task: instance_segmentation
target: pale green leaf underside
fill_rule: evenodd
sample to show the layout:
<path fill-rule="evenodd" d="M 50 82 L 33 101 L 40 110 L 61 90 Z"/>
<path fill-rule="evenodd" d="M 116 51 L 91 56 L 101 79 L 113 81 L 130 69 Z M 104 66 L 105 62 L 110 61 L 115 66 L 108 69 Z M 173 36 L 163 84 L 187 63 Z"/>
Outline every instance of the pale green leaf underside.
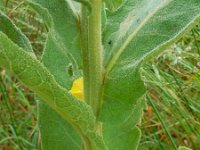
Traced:
<path fill-rule="evenodd" d="M 107 24 L 106 30 L 103 35 L 104 35 L 103 43 L 105 50 L 105 62 L 106 70 L 104 92 L 104 101 L 100 117 L 101 121 L 104 122 L 104 138 L 113 137 L 113 142 L 117 136 L 115 136 L 114 132 L 111 132 L 110 126 L 114 123 L 116 127 L 112 129 L 117 131 L 117 125 L 125 129 L 128 124 L 133 126 L 132 122 L 135 122 L 134 117 L 128 119 L 127 116 L 129 116 L 138 102 L 138 98 L 142 96 L 145 92 L 143 83 L 140 78 L 139 71 L 140 64 L 159 53 L 172 42 L 176 40 L 186 31 L 190 29 L 198 19 L 200 15 L 200 0 L 190 0 L 192 1 L 184 0 L 135 0 L 131 1 L 126 1 L 123 6 L 114 13 L 108 13 Z M 116 150 L 118 147 L 114 145 L 112 141 L 105 144 L 109 145 L 109 148 L 114 146 Z M 125 121 L 129 119 L 129 123 Z M 126 131 L 127 133 L 132 130 Z M 128 149 L 132 149 L 130 146 Z"/>
<path fill-rule="evenodd" d="M 108 41 L 111 40 L 113 45 L 110 44 L 110 47 L 107 47 L 106 51 L 108 59 L 105 59 L 108 61 L 107 65 L 107 69 L 105 87 L 105 103 L 112 100 L 115 102 L 123 103 L 130 102 L 131 106 L 137 98 L 143 94 L 139 94 L 139 87 L 143 88 L 142 87 L 139 77 L 137 68 L 141 61 L 149 54 L 155 52 L 154 50 L 159 50 L 163 44 L 164 45 L 169 44 L 169 41 L 176 39 L 184 30 L 192 25 L 190 24 L 195 22 L 199 16 L 200 12 L 200 1 L 196 0 L 189 1 L 175 0 L 177 1 L 169 0 L 153 0 L 149 1 L 131 1 L 127 2 L 128 6 L 124 5 L 121 9 L 122 12 L 125 13 L 126 7 L 131 6 L 131 8 L 139 8 L 133 11 L 129 10 L 126 11 L 131 11 L 130 13 L 126 12 L 124 22 L 119 25 L 117 24 L 112 28 L 117 30 L 112 33 L 108 32 L 110 39 L 108 37 Z M 115 22 L 119 21 L 120 17 L 117 16 L 123 15 L 120 11 L 115 14 L 107 17 L 110 23 L 108 26 Z M 114 34 L 116 38 L 112 38 Z M 116 117 L 120 118 L 117 114 Z"/>
<path fill-rule="evenodd" d="M 144 56 L 148 55 L 151 52 L 165 44 L 175 38 L 186 29 L 199 17 L 200 11 L 200 1 L 196 0 L 186 1 L 188 0 L 143 0 L 137 1 L 132 2 L 130 1 L 125 5 L 121 8 L 122 13 L 126 13 L 122 11 L 124 11 L 128 5 L 138 9 L 128 10 L 131 12 L 125 14 L 121 24 L 114 24 L 119 21 L 117 16 L 123 16 L 120 12 L 116 12 L 116 14 L 107 18 L 110 22 L 110 27 L 114 22 L 113 32 L 108 31 L 109 37 L 107 40 L 112 40 L 113 45 L 107 48 L 106 52 L 109 52 L 106 60 L 109 62 L 106 64 L 108 72 L 116 65 L 126 66 L 130 66 L 140 62 Z M 112 38 L 113 34 L 116 38 Z"/>

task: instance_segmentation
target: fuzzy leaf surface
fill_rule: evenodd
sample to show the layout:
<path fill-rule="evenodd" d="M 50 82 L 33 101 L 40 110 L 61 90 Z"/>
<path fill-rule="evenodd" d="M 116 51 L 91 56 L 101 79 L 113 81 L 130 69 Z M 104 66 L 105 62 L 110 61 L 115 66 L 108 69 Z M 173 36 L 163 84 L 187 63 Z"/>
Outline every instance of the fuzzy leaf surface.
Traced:
<path fill-rule="evenodd" d="M 95 132 L 95 118 L 93 114 L 92 109 L 85 103 L 81 102 L 73 97 L 68 90 L 62 87 L 58 84 L 53 76 L 44 65 L 41 64 L 41 63 L 15 44 L 4 34 L 0 31 L 0 65 L 12 71 L 21 81 L 23 83 L 30 89 L 36 93 L 48 106 L 59 114 L 65 121 L 69 122 L 75 128 L 81 130 L 81 133 L 91 139 L 93 145 L 101 149 L 104 149 L 104 144 L 102 138 L 99 134 Z M 47 132 L 50 134 L 53 132 Z M 52 140 L 56 142 L 56 139 Z M 52 148 L 49 145 L 48 148 Z M 49 125 L 52 126 L 52 124 Z M 62 141 L 65 142 L 65 140 Z"/>
<path fill-rule="evenodd" d="M 65 0 L 57 1 L 48 1 L 37 0 L 39 5 L 36 7 L 37 4 L 34 5 L 34 8 L 40 15 L 47 14 L 43 19 L 48 28 L 49 32 L 45 50 L 43 56 L 43 62 L 45 66 L 49 69 L 54 76 L 58 83 L 65 88 L 70 89 L 71 84 L 73 80 L 72 81 L 74 70 L 75 64 L 71 63 L 75 60 L 69 60 L 73 57 L 70 52 L 73 46 L 72 44 L 76 45 L 77 40 L 73 38 L 78 36 L 77 31 L 74 27 L 76 23 L 76 19 L 73 15 L 71 10 Z M 81 147 L 82 143 L 80 137 L 80 136 L 74 129 L 70 123 L 65 120 L 58 114 L 46 104 L 43 102 L 39 102 L 39 122 L 41 134 L 42 148 L 45 150 L 55 150 L 64 149 L 68 150 L 68 149 L 80 150 L 83 148 Z M 51 133 L 47 131 L 51 129 Z M 45 9 L 48 11 L 45 13 Z M 66 15 L 62 15 L 64 12 Z M 75 40 L 75 42 L 72 41 Z"/>
<path fill-rule="evenodd" d="M 80 66 L 81 68 L 81 63 L 80 38 L 79 23 L 78 16 L 75 9 L 73 9 L 73 3 L 68 1 L 62 0 L 34 0 L 34 2 L 38 3 L 40 8 L 48 11 L 50 17 L 47 17 L 49 15 L 45 15 L 46 17 L 43 17 L 44 21 L 47 22 L 48 27 L 49 32 L 47 41 L 43 56 L 43 63 L 54 76 L 57 82 L 64 88 L 70 90 L 72 86 L 72 82 L 81 75 Z M 42 138 L 43 144 L 43 149 L 54 150 L 64 149 L 69 150 L 73 149 L 77 150 L 82 149 L 82 142 L 80 137 L 69 122 L 63 121 L 63 119 L 45 104 L 41 102 L 40 105 L 40 121 L 42 137 L 46 137 L 47 138 Z M 51 130 L 58 135 L 66 135 L 65 138 L 54 135 L 53 137 L 46 129 L 53 123 L 59 126 L 59 122 L 62 122 L 62 127 L 65 132 L 63 132 L 58 128 L 54 124 L 54 129 L 52 126 Z M 102 145 L 102 139 L 97 139 L 99 138 L 95 130 L 91 130 L 88 136 L 92 136 L 91 141 L 98 141 L 93 143 L 95 145 L 97 144 Z M 36 11 L 42 13 L 41 17 L 45 11 Z M 50 137 L 55 140 L 50 140 L 47 137 Z M 57 140 L 61 140 L 58 145 Z M 49 20 L 52 20 L 52 23 L 49 23 Z M 44 115 L 48 113 L 50 115 Z M 55 144 L 57 146 L 55 149 Z"/>
<path fill-rule="evenodd" d="M 103 35 L 104 35 L 103 42 L 105 50 L 105 59 L 104 63 L 106 69 L 104 87 L 104 93 L 102 110 L 100 114 L 100 119 L 104 124 L 104 137 L 111 150 L 117 149 L 126 144 L 123 140 L 131 137 L 128 134 L 134 127 L 138 122 L 141 114 L 134 114 L 133 111 L 137 106 L 139 98 L 145 93 L 145 89 L 143 83 L 140 78 L 139 69 L 142 63 L 155 56 L 164 50 L 164 48 L 179 38 L 184 33 L 188 30 L 197 22 L 200 15 L 200 0 L 193 0 L 189 1 L 185 0 L 128 0 L 115 13 L 107 13 L 107 25 L 106 30 Z M 129 145 L 122 148 L 125 149 L 136 149 Z M 121 138 L 121 142 L 116 145 L 115 141 L 116 141 Z M 121 136 L 123 133 L 128 135 L 126 136 Z M 142 109 L 143 105 L 137 109 Z M 112 137 L 112 140 L 108 140 Z"/>
<path fill-rule="evenodd" d="M 17 28 L 7 16 L 1 12 L 0 13 L 0 31 L 7 35 L 10 39 L 20 47 L 22 48 L 30 54 L 30 55 L 35 56 L 33 51 L 32 48 L 32 47 L 28 39 L 20 30 L 20 29 Z"/>
<path fill-rule="evenodd" d="M 107 8 L 110 12 L 114 12 L 118 10 L 123 4 L 126 0 L 105 0 L 105 3 Z"/>

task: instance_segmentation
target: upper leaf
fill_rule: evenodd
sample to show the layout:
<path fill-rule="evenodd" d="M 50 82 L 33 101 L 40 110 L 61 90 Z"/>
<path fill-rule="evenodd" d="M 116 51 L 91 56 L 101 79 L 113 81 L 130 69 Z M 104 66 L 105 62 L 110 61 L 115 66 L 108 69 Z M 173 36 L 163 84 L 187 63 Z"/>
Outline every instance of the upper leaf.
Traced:
<path fill-rule="evenodd" d="M 145 93 L 144 86 L 140 78 L 139 71 L 140 64 L 156 54 L 160 53 L 163 49 L 173 41 L 177 39 L 196 22 L 200 15 L 200 1 L 198 0 L 138 0 L 129 0 L 124 3 L 120 9 L 113 13 L 107 13 L 107 25 L 106 30 L 104 33 L 104 37 L 103 42 L 105 50 L 105 67 L 106 69 L 104 87 L 104 100 L 101 113 L 100 114 L 100 118 L 104 123 L 104 138 L 113 137 L 112 141 L 105 143 L 112 149 L 116 149 L 125 143 L 123 141 L 116 146 L 113 141 L 119 139 L 121 134 L 125 134 L 131 132 L 131 128 L 126 128 L 127 126 L 132 127 L 138 123 L 134 119 L 142 114 L 137 115 L 133 113 L 134 108 L 137 107 L 137 100 Z M 112 127 L 115 132 L 110 132 Z M 130 147 L 125 147 L 128 149 L 134 149 Z M 142 109 L 142 106 L 141 106 L 138 110 Z M 118 135 L 115 134 L 117 131 Z M 127 137 L 122 138 L 128 138 L 128 134 Z"/>
<path fill-rule="evenodd" d="M 49 33 L 48 38 L 45 50 L 44 49 L 43 60 L 44 64 L 46 65 L 51 72 L 56 78 L 57 82 L 64 87 L 70 89 L 72 81 L 79 76 L 80 76 L 81 60 L 80 38 L 79 23 L 78 16 L 75 10 L 71 7 L 72 3 L 68 3 L 67 1 L 63 0 L 55 1 L 57 0 L 35 0 L 33 1 L 39 4 L 48 11 L 52 19 L 52 27 L 51 25 L 49 29 L 48 27 Z M 46 17 L 45 22 L 50 21 L 49 17 Z M 42 15 L 43 15 L 41 10 L 41 12 L 37 11 L 38 12 Z"/>
<path fill-rule="evenodd" d="M 114 26 L 110 31 L 109 27 L 105 33 L 105 39 L 104 43 L 106 47 L 106 62 L 107 70 L 111 70 L 115 65 L 120 64 L 123 60 L 123 66 L 130 64 L 136 63 L 148 53 L 160 48 L 163 45 L 175 39 L 195 21 L 199 16 L 199 12 L 200 8 L 198 7 L 200 2 L 196 0 L 192 0 L 188 2 L 187 0 L 181 1 L 183 0 L 137 0 L 135 1 L 128 1 L 124 4 L 122 8 L 112 15 L 108 16 L 108 26 Z M 112 44 L 107 44 L 112 40 Z M 117 22 L 122 21 L 120 24 Z"/>

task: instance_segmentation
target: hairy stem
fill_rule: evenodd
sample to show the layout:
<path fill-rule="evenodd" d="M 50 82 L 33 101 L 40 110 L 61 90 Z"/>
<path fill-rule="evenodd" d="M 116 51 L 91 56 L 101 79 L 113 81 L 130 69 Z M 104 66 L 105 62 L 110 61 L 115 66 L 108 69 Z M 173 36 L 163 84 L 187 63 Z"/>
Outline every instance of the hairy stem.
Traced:
<path fill-rule="evenodd" d="M 103 67 L 103 61 L 102 57 L 103 53 L 102 45 L 101 40 L 102 42 L 101 31 L 101 0 L 92 0 L 90 1 L 92 8 L 91 12 L 88 14 L 85 6 L 82 6 L 82 26 L 82 39 L 85 43 L 82 43 L 83 55 L 84 81 L 84 97 L 86 102 L 91 106 L 93 110 L 95 115 L 97 115 L 100 107 L 101 102 L 100 101 L 100 92 L 102 81 Z"/>
<path fill-rule="evenodd" d="M 102 82 L 103 63 L 102 56 L 103 55 L 102 45 L 101 40 L 102 42 L 101 31 L 101 0 L 91 0 L 92 10 L 92 11 L 89 17 L 88 26 L 89 27 L 88 32 L 88 39 L 89 63 L 89 72 L 90 78 L 89 87 L 90 85 L 89 92 L 89 103 L 92 107 L 95 115 L 96 114 L 97 114 L 99 110 L 100 104 L 100 90 Z"/>
<path fill-rule="evenodd" d="M 84 98 L 85 102 L 89 104 L 92 108 L 95 114 L 97 115 L 100 107 L 100 89 L 102 81 L 102 68 L 103 64 L 102 59 L 102 55 L 101 34 L 101 0 L 97 0 L 97 1 L 94 0 L 91 2 L 92 10 L 88 10 L 88 7 L 84 5 L 81 6 L 81 39 L 82 43 L 81 43 L 83 58 L 83 65 L 84 87 Z M 88 138 L 84 138 L 84 142 L 83 149 L 86 150 L 91 150 L 91 142 Z"/>

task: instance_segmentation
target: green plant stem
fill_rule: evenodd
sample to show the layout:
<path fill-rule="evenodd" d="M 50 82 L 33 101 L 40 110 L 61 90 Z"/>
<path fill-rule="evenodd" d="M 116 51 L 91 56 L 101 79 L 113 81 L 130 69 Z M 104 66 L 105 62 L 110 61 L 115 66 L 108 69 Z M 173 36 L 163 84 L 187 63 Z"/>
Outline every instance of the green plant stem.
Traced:
<path fill-rule="evenodd" d="M 101 0 L 93 0 L 91 1 L 92 7 L 92 12 L 89 12 L 88 7 L 84 5 L 81 6 L 81 20 L 80 18 L 81 26 L 81 39 L 82 43 L 81 43 L 83 58 L 83 66 L 84 86 L 84 100 L 91 106 L 93 110 L 95 115 L 97 115 L 100 107 L 100 92 L 102 80 L 102 70 L 103 66 L 102 55 L 101 32 Z M 84 150 L 91 150 L 91 142 L 89 139 L 85 138 L 83 139 L 84 143 L 84 147 L 83 145 Z"/>
<path fill-rule="evenodd" d="M 102 45 L 101 40 L 102 42 L 101 21 L 101 0 L 91 0 L 90 2 L 92 7 L 92 11 L 91 12 L 87 14 L 86 9 L 86 8 L 82 9 L 82 30 L 86 33 L 82 33 L 82 35 L 86 41 L 87 44 L 83 44 L 83 51 L 84 61 L 83 59 L 84 66 L 83 64 L 84 70 L 84 89 L 85 101 L 91 106 L 93 110 L 96 117 L 99 111 L 101 102 L 100 101 L 100 91 L 102 83 L 103 75 L 103 61 L 102 57 L 103 53 Z M 88 22 L 84 21 L 83 19 L 85 19 L 88 18 Z"/>
<path fill-rule="evenodd" d="M 89 85 L 90 83 L 89 103 L 92 107 L 95 114 L 96 116 L 98 112 L 100 107 L 100 91 L 102 83 L 103 75 L 103 61 L 102 56 L 103 58 L 102 42 L 101 44 L 102 39 L 101 34 L 102 34 L 101 29 L 101 0 L 91 0 L 92 10 L 92 11 L 89 17 L 88 26 L 89 27 L 88 34 L 88 39 L 89 63 L 89 68 L 90 80 Z"/>

